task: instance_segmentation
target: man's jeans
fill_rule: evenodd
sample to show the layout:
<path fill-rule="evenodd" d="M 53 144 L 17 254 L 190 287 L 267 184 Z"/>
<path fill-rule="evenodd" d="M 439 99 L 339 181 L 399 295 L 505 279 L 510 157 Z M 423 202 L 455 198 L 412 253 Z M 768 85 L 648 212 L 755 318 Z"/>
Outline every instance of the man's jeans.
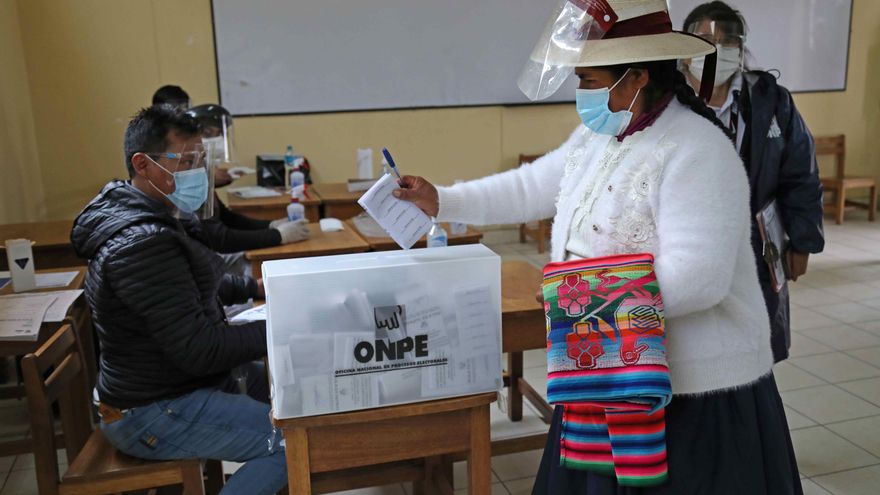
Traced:
<path fill-rule="evenodd" d="M 280 444 L 282 437 L 280 432 L 274 433 L 269 417 L 270 406 L 249 396 L 225 391 L 233 388 L 228 386 L 221 389 L 200 389 L 183 396 L 127 410 L 121 419 L 109 424 L 102 423 L 101 427 L 111 444 L 124 453 L 139 458 L 166 460 L 173 459 L 202 458 L 244 462 L 243 466 L 228 480 L 221 493 L 225 495 L 242 494 L 273 495 L 288 483 L 284 449 Z M 260 380 L 265 381 L 265 375 L 251 369 L 248 373 L 249 382 Z"/>

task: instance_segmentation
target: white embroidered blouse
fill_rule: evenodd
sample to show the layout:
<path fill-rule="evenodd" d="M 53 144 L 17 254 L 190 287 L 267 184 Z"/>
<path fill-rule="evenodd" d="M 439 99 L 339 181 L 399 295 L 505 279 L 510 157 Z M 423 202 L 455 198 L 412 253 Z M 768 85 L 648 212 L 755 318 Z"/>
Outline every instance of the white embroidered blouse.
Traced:
<path fill-rule="evenodd" d="M 772 364 L 769 339 L 770 331 L 750 243 L 749 192 L 744 168 L 731 142 L 707 120 L 673 100 L 652 126 L 622 140 L 597 135 L 580 126 L 562 146 L 532 163 L 513 170 L 439 190 L 440 202 L 439 220 L 478 224 L 518 223 L 552 217 L 551 257 L 555 262 L 574 257 L 593 257 L 629 253 L 653 253 L 667 318 L 667 349 L 674 394 L 688 394 L 730 388 L 754 381 L 770 371 Z"/>

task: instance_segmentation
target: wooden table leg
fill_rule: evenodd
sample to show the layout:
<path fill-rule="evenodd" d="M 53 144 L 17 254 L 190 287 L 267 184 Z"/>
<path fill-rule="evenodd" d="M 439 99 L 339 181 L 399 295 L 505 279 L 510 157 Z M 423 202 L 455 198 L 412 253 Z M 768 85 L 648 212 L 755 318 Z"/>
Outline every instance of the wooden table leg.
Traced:
<path fill-rule="evenodd" d="M 291 430 L 283 429 L 286 443 L 286 458 L 287 464 L 290 495 L 312 495 L 311 487 L 308 434 L 306 428 L 296 428 Z"/>
<path fill-rule="evenodd" d="M 469 484 L 469 495 L 490 495 L 490 478 L 491 452 L 489 424 L 489 412 L 488 405 L 471 408 L 470 417 L 470 448 L 467 461 Z"/>
<path fill-rule="evenodd" d="M 520 385 L 520 380 L 523 376 L 523 352 L 519 351 L 515 352 L 508 352 L 508 359 L 507 370 L 509 379 L 508 392 L 508 416 L 511 421 L 520 421 L 522 418 L 522 409 L 523 397 Z"/>

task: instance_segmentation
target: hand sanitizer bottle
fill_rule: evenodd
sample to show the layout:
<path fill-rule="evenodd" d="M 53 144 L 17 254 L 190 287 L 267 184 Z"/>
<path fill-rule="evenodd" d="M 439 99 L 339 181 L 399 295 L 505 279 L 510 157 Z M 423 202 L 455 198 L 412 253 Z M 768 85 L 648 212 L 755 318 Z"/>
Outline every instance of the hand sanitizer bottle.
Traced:
<path fill-rule="evenodd" d="M 448 245 L 448 239 L 446 231 L 442 227 L 433 217 L 432 220 L 433 224 L 427 235 L 427 248 L 438 247 L 444 247 Z"/>

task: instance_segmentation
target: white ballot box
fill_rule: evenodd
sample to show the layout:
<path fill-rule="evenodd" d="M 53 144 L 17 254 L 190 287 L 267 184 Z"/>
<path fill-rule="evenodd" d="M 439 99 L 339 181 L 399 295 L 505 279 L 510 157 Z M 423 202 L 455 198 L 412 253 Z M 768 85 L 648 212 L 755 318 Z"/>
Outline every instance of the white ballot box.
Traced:
<path fill-rule="evenodd" d="M 325 414 L 498 390 L 502 387 L 501 364 L 501 318 L 500 257 L 481 244 L 272 261 L 261 264 L 266 291 L 268 344 L 274 415 L 278 419 Z"/>

